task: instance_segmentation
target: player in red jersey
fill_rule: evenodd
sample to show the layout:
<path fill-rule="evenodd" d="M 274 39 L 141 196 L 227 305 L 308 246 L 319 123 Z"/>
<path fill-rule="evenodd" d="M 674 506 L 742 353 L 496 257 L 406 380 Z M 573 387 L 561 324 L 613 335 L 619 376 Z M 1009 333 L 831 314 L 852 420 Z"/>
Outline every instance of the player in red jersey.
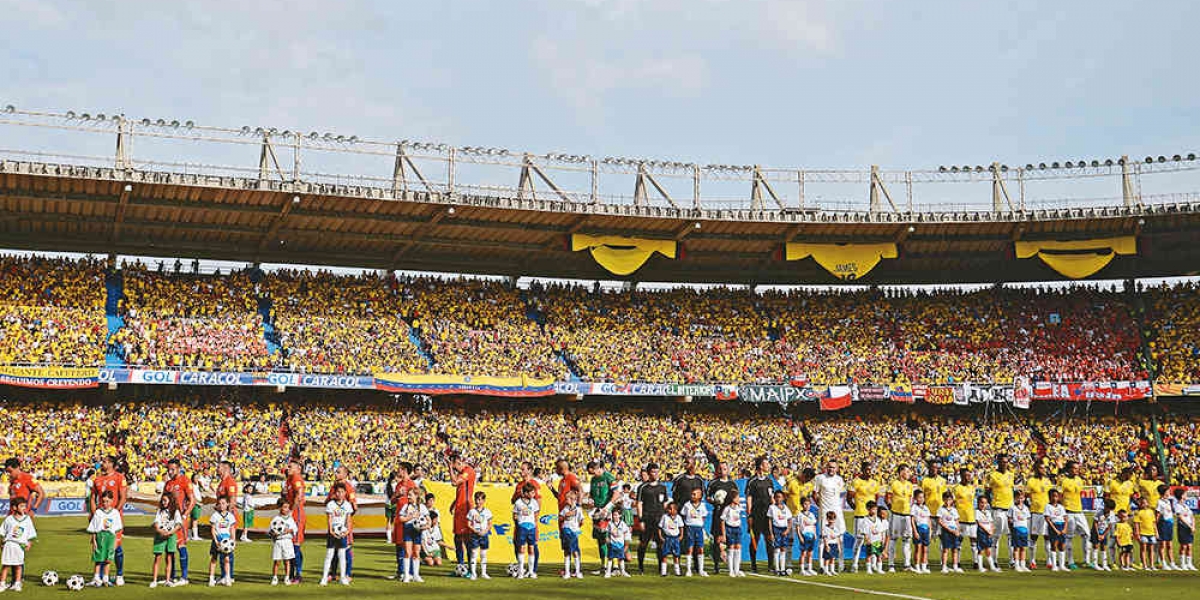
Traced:
<path fill-rule="evenodd" d="M 455 500 L 452 508 L 454 540 L 457 564 L 465 566 L 468 555 L 468 541 L 472 532 L 467 517 L 472 507 L 476 477 L 476 473 L 473 467 L 455 450 L 449 456 L 449 468 L 451 475 L 451 483 L 456 487 Z"/>
<path fill-rule="evenodd" d="M 169 494 L 174 497 L 178 509 L 184 517 L 184 522 L 182 526 L 177 532 L 177 546 L 181 576 L 177 581 L 184 585 L 188 584 L 189 568 L 189 555 L 186 547 L 192 511 L 197 501 L 193 493 L 191 480 L 182 473 L 181 464 L 178 458 L 174 458 L 167 462 L 167 477 L 164 486 L 164 494 Z M 175 580 L 174 564 L 172 564 L 171 578 Z"/>
<path fill-rule="evenodd" d="M 124 518 L 123 510 L 128 496 L 128 487 L 125 475 L 117 470 L 118 458 L 114 456 L 107 456 L 101 462 L 101 473 L 93 477 L 93 493 L 92 512 L 101 506 L 100 499 L 105 492 L 111 492 L 114 500 L 113 505 Z M 119 531 L 116 534 L 116 546 L 114 561 L 117 576 L 114 583 L 118 586 L 124 586 L 123 569 L 124 562 L 123 539 L 123 532 Z"/>
<path fill-rule="evenodd" d="M 388 575 L 388 579 L 401 579 L 404 574 L 402 568 L 405 556 L 404 533 L 404 523 L 398 520 L 403 508 L 408 502 L 409 491 L 418 487 L 417 483 L 410 477 L 414 466 L 407 462 L 401 462 L 398 466 L 395 482 L 392 492 L 392 502 L 395 506 L 393 518 L 391 525 L 392 529 L 392 539 L 395 546 L 395 555 L 397 566 L 396 575 Z"/>
<path fill-rule="evenodd" d="M 582 496 L 582 487 L 579 479 L 570 469 L 569 463 L 564 459 L 559 459 L 555 465 L 555 471 L 560 479 L 557 494 L 557 501 L 560 509 L 565 505 L 569 492 L 574 491 Z"/>
<path fill-rule="evenodd" d="M 219 480 L 215 494 L 217 500 L 226 499 L 230 511 L 236 519 L 240 518 L 236 509 L 239 490 L 239 485 L 233 474 L 234 469 L 232 463 L 226 459 L 219 463 L 217 470 Z M 222 579 L 234 580 L 234 554 L 228 556 L 229 572 L 224 573 L 224 564 L 222 561 Z M 239 523 L 243 527 L 247 526 L 243 523 Z"/>
<path fill-rule="evenodd" d="M 9 480 L 8 494 L 11 501 L 20 497 L 26 500 L 29 514 L 33 515 L 45 500 L 46 496 L 42 487 L 34 479 L 31 474 L 21 469 L 21 461 L 14 457 L 5 460 L 5 467 Z"/>
<path fill-rule="evenodd" d="M 293 509 L 293 518 L 297 525 L 297 532 L 293 539 L 294 559 L 291 563 L 292 570 L 291 579 L 296 583 L 301 582 L 303 562 L 302 544 L 304 540 L 306 528 L 305 499 L 305 483 L 302 472 L 302 466 L 298 459 L 291 459 L 285 470 L 284 498 Z"/>

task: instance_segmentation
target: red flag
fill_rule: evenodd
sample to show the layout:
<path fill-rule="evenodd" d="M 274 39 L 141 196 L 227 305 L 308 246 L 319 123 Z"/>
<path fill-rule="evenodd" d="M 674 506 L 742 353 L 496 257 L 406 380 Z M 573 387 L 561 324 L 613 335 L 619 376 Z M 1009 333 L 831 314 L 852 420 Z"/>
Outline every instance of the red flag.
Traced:
<path fill-rule="evenodd" d="M 839 410 L 850 406 L 852 401 L 851 390 L 849 386 L 830 386 L 825 395 L 821 397 L 819 407 L 821 411 L 830 411 Z"/>

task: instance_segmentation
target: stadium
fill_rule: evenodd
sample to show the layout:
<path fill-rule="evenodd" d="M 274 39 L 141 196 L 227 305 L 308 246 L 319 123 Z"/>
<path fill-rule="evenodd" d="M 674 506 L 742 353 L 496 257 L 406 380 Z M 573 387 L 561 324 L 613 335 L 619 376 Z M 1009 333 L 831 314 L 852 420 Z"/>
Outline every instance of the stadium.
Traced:
<path fill-rule="evenodd" d="M 105 588 L 110 597 L 427 594 L 452 598 L 480 594 L 674 597 L 687 594 L 753 597 L 880 595 L 921 600 L 1071 593 L 1096 597 L 1191 598 L 1193 515 L 1200 503 L 1200 191 L 1195 150 L 889 169 L 823 169 L 530 151 L 331 132 L 315 125 L 237 125 L 91 109 L 45 110 L 0 102 L 0 415 L 5 590 L 40 597 Z"/>

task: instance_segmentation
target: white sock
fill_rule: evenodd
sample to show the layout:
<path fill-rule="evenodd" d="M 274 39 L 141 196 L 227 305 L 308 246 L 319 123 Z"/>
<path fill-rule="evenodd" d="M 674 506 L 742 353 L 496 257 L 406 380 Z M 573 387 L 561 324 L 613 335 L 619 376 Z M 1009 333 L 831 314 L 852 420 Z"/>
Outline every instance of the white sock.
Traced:
<path fill-rule="evenodd" d="M 664 560 L 660 562 L 660 574 L 662 575 L 666 575 L 667 573 L 667 562 Z"/>
<path fill-rule="evenodd" d="M 335 552 L 334 548 L 328 548 L 326 552 L 324 560 L 324 564 L 322 574 L 322 580 L 327 579 L 332 565 L 332 562 Z"/>
<path fill-rule="evenodd" d="M 570 574 L 571 570 L 570 566 L 571 560 L 571 555 L 564 555 L 564 573 Z"/>
<path fill-rule="evenodd" d="M 420 578 L 420 572 L 421 560 L 418 558 L 414 558 L 412 562 L 413 574 L 414 578 Z"/>
<path fill-rule="evenodd" d="M 525 569 L 526 565 L 526 556 L 527 555 L 523 554 L 518 555 L 518 559 L 519 573 L 524 574 L 526 573 Z"/>
<path fill-rule="evenodd" d="M 705 572 L 704 562 L 705 558 L 703 553 L 697 556 L 697 567 L 700 572 Z"/>
<path fill-rule="evenodd" d="M 409 576 L 409 567 L 410 559 L 406 556 L 401 558 L 401 578 Z"/>
<path fill-rule="evenodd" d="M 479 552 L 481 573 L 486 574 L 487 566 L 487 549 L 480 549 Z"/>
<path fill-rule="evenodd" d="M 902 540 L 902 549 L 904 560 L 904 566 L 907 568 L 911 566 L 912 556 L 912 544 L 910 540 Z"/>
<path fill-rule="evenodd" d="M 337 554 L 339 561 L 339 574 L 341 579 L 345 579 L 347 576 L 347 548 L 342 548 L 337 550 Z"/>
<path fill-rule="evenodd" d="M 853 560 L 852 569 L 857 570 L 858 569 L 859 561 L 861 550 L 863 543 L 863 539 L 856 537 L 854 545 L 853 554 Z"/>

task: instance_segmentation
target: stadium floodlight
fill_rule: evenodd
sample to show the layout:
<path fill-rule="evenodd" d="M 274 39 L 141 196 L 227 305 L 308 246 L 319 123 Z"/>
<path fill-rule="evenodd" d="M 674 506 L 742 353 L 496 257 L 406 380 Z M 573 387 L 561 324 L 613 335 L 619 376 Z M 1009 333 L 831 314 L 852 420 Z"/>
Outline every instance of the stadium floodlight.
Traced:
<path fill-rule="evenodd" d="M 980 165 L 975 166 L 975 170 L 977 173 L 982 172 L 984 171 L 984 167 Z"/>
<path fill-rule="evenodd" d="M 247 134 L 251 133 L 251 128 L 248 126 L 244 126 L 240 129 L 242 134 Z"/>
<path fill-rule="evenodd" d="M 80 115 L 80 119 L 85 121 L 90 120 L 90 114 L 88 113 L 84 113 Z"/>
<path fill-rule="evenodd" d="M 155 121 L 155 124 L 160 127 L 167 125 L 165 120 L 160 118 Z"/>
<path fill-rule="evenodd" d="M 73 112 L 75 111 L 69 111 L 64 115 L 69 119 L 73 119 L 76 117 L 76 113 Z"/>
<path fill-rule="evenodd" d="M 1187 156 L 1187 160 L 1191 161 L 1196 159 L 1196 154 L 1193 153 L 1189 153 Z"/>
<path fill-rule="evenodd" d="M 447 213 L 453 216 L 456 212 L 456 208 L 454 206 L 450 206 L 449 208 L 448 206 Z"/>
<path fill-rule="evenodd" d="M 253 130 L 256 135 L 261 135 L 259 136 L 266 134 L 266 130 L 265 130 L 261 127 L 257 127 Z"/>
<path fill-rule="evenodd" d="M 191 120 L 189 120 L 184 123 L 185 128 L 190 129 L 194 128 L 195 126 L 195 122 Z"/>
<path fill-rule="evenodd" d="M 1112 159 L 1106 159 L 1105 163 L 1103 164 L 1107 167 L 1110 167 L 1114 164 Z"/>
<path fill-rule="evenodd" d="M 300 203 L 301 199 L 299 195 L 294 195 L 292 199 L 292 203 L 293 205 L 297 205 Z"/>
<path fill-rule="evenodd" d="M 97 113 L 94 118 L 98 121 L 103 121 L 107 119 L 106 115 L 102 113 Z"/>
<path fill-rule="evenodd" d="M 315 131 L 310 131 L 307 137 L 311 140 L 317 140 L 319 137 L 319 133 Z"/>
<path fill-rule="evenodd" d="M 1069 161 L 1064 164 L 1065 168 L 1067 168 L 1069 169 L 1074 167 L 1074 164 L 1071 162 Z"/>
<path fill-rule="evenodd" d="M 1161 163 L 1165 163 L 1166 161 L 1166 157 L 1161 155 L 1158 158 L 1158 162 Z"/>
<path fill-rule="evenodd" d="M 1051 163 L 1051 169 L 1056 169 L 1060 168 L 1060 163 L 1056 162 Z"/>
<path fill-rule="evenodd" d="M 5 106 L 5 112 L 10 114 L 16 112 L 16 108 L 13 104 L 9 104 Z"/>
<path fill-rule="evenodd" d="M 938 171 L 941 173 L 943 173 L 947 172 L 947 168 L 943 165 L 938 167 Z"/>
<path fill-rule="evenodd" d="M 1027 163 L 1025 166 L 1025 170 L 1032 170 L 1034 169 L 1034 165 L 1031 163 Z"/>
<path fill-rule="evenodd" d="M 340 143 L 344 142 L 347 138 L 343 135 L 339 135 L 336 137 L 336 141 Z"/>
<path fill-rule="evenodd" d="M 1177 162 L 1182 160 L 1182 159 L 1181 155 L 1177 154 L 1173 156 L 1173 160 Z"/>
<path fill-rule="evenodd" d="M 954 173 L 958 173 L 959 171 L 959 167 L 957 166 L 953 166 L 950 168 L 950 172 Z"/>
<path fill-rule="evenodd" d="M 326 132 L 322 135 L 322 139 L 326 141 L 330 141 L 335 137 L 330 132 Z"/>
<path fill-rule="evenodd" d="M 352 144 L 356 143 L 359 141 L 359 137 L 356 135 L 352 135 L 348 138 L 348 142 Z"/>
<path fill-rule="evenodd" d="M 1043 162 L 1039 163 L 1039 168 L 1040 170 L 1044 170 L 1047 169 L 1047 164 Z"/>
<path fill-rule="evenodd" d="M 1094 160 L 1092 161 L 1091 162 L 1091 166 L 1094 167 L 1099 167 L 1100 164 L 1098 160 Z"/>
<path fill-rule="evenodd" d="M 270 127 L 267 131 L 270 135 L 274 136 L 278 133 L 278 129 L 274 127 Z"/>

